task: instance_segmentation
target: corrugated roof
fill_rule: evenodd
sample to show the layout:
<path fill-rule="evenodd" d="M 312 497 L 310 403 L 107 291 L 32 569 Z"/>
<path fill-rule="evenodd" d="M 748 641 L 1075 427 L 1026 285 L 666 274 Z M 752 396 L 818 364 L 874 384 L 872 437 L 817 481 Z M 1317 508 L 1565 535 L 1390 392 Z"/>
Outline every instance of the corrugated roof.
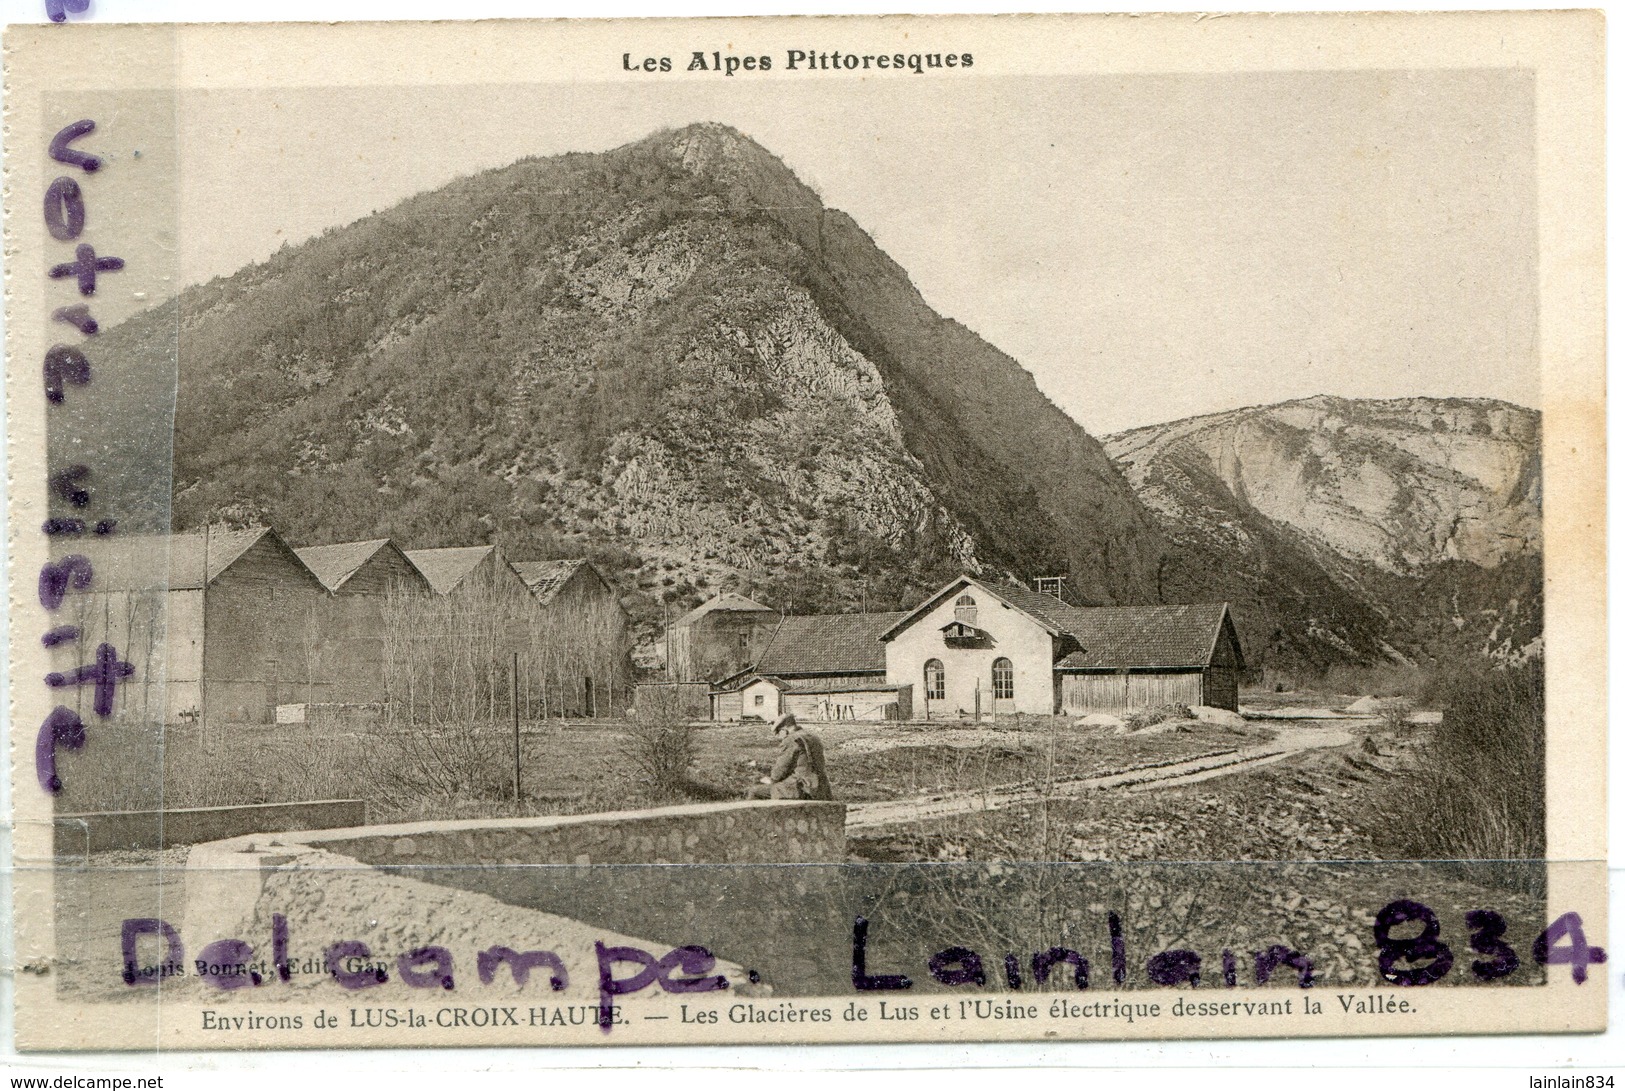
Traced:
<path fill-rule="evenodd" d="M 1055 663 L 1058 669 L 1126 669 L 1160 667 L 1200 667 L 1208 665 L 1227 607 L 1221 604 L 1165 605 L 1079 608 L 1062 606 L 1051 610 L 1052 615 L 1082 648 Z"/>
<path fill-rule="evenodd" d="M 336 591 L 381 549 L 389 544 L 389 538 L 372 540 L 305 547 L 294 550 L 296 554 L 317 577 L 328 590 Z"/>
<path fill-rule="evenodd" d="M 286 545 L 269 528 L 255 527 L 241 530 L 214 529 L 178 532 L 166 535 L 115 535 L 63 542 L 61 555 L 80 554 L 90 559 L 94 573 L 94 589 L 104 591 L 139 590 L 166 586 L 174 590 L 196 590 L 215 580 L 267 534 L 286 549 Z"/>
<path fill-rule="evenodd" d="M 549 603 L 559 590 L 579 568 L 587 563 L 584 559 L 514 562 L 512 566 L 538 600 L 545 604 Z"/>
<path fill-rule="evenodd" d="M 885 668 L 885 648 L 879 637 L 905 616 L 902 612 L 785 616 L 779 623 L 769 644 L 756 665 L 756 670 L 766 674 L 883 672 Z"/>
<path fill-rule="evenodd" d="M 671 623 L 673 628 L 691 624 L 712 612 L 720 610 L 735 612 L 754 612 L 777 613 L 777 611 L 737 593 L 726 592 L 701 604 Z"/>
<path fill-rule="evenodd" d="M 489 545 L 481 546 L 426 549 L 407 551 L 406 556 L 430 584 L 436 593 L 445 594 L 455 589 L 462 581 L 495 548 Z"/>

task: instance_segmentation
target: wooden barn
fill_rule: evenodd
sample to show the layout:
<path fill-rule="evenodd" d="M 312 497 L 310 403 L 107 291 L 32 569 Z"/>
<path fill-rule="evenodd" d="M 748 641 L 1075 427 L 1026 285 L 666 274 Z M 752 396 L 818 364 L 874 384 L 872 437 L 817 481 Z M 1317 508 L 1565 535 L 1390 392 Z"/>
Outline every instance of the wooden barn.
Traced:
<path fill-rule="evenodd" d="M 552 679 L 558 702 L 585 715 L 601 715 L 625 706 L 631 699 L 631 638 L 629 618 L 612 586 L 589 560 L 583 559 L 514 562 L 512 566 L 530 592 L 534 602 L 528 654 L 540 671 Z"/>
<path fill-rule="evenodd" d="M 1240 676 L 1246 664 L 1227 604 L 1092 608 L 1068 612 L 1069 631 L 1079 646 L 1054 664 L 1059 686 L 1059 710 L 1064 713 L 1119 712 L 1168 704 L 1237 709 Z"/>
<path fill-rule="evenodd" d="M 394 657 L 400 678 L 391 684 L 391 693 L 408 692 L 407 700 L 416 708 L 418 690 L 443 675 L 457 677 L 446 659 L 489 665 L 470 697 L 449 697 L 455 707 L 444 718 L 489 716 L 489 710 L 510 700 L 506 686 L 518 655 L 517 693 L 523 717 L 602 716 L 631 701 L 628 620 L 611 586 L 589 562 L 578 560 L 510 563 L 495 546 L 484 546 L 410 550 L 405 555 L 434 589 L 430 604 L 421 611 L 406 603 L 392 629 L 403 651 Z"/>
<path fill-rule="evenodd" d="M 406 594 L 426 597 L 432 593 L 431 585 L 406 555 L 387 538 L 363 541 L 304 547 L 294 551 L 329 592 L 321 623 L 310 633 L 321 676 L 328 680 L 323 700 L 346 704 L 372 704 L 385 700 L 386 618 L 392 599 Z"/>
<path fill-rule="evenodd" d="M 87 592 L 69 594 L 57 616 L 81 628 L 80 638 L 53 651 L 61 670 L 105 640 L 138 668 L 118 689 L 119 710 L 150 721 L 269 723 L 278 704 L 331 699 L 332 685 L 307 637 L 326 624 L 327 589 L 275 531 L 262 527 L 243 530 L 210 529 L 157 536 L 110 536 L 74 546 L 93 563 L 96 581 Z M 63 698 L 88 700 L 88 690 Z"/>

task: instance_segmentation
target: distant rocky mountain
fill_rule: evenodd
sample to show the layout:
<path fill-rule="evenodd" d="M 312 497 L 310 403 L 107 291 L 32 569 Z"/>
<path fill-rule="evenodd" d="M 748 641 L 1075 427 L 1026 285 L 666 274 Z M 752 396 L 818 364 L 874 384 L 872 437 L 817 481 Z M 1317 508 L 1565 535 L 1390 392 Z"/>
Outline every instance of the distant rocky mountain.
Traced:
<path fill-rule="evenodd" d="M 1329 664 L 1341 660 L 1372 661 L 1399 656 L 1424 659 L 1464 649 L 1502 656 L 1520 655 L 1541 633 L 1541 536 L 1540 418 L 1535 411 L 1494 400 L 1416 398 L 1380 401 L 1318 397 L 1139 428 L 1106 438 L 1105 445 L 1175 547 L 1175 575 L 1165 575 L 1162 594 L 1179 594 L 1169 583 L 1219 589 L 1235 602 L 1255 648 L 1271 658 Z"/>
<path fill-rule="evenodd" d="M 1305 401 L 1172 423 L 1110 437 L 1110 453 L 1044 396 L 1020 364 L 926 304 L 907 276 L 849 216 L 829 208 L 776 157 L 731 127 L 700 123 L 601 153 L 527 159 L 448 184 L 207 283 L 101 334 L 93 345 L 99 395 L 60 407 L 78 435 L 128 436 L 127 482 L 110 469 L 99 484 L 175 525 L 269 523 L 298 545 L 388 537 L 414 548 L 496 542 L 517 560 L 591 555 L 650 637 L 662 615 L 728 587 L 795 613 L 907 607 L 963 569 L 995 577 L 1066 576 L 1070 598 L 1092 604 L 1232 600 L 1251 661 L 1299 670 L 1428 654 L 1431 647 L 1519 647 L 1539 625 L 1538 418 L 1501 403 Z M 150 379 L 176 367 L 172 496 L 152 495 L 145 468 L 169 449 L 167 392 Z"/>
<path fill-rule="evenodd" d="M 1153 599 L 1163 535 L 1098 443 L 1040 393 L 1028 371 L 964 327 L 933 312 L 901 269 L 848 216 L 829 208 L 770 152 L 725 125 L 698 124 L 603 153 L 528 160 L 457 181 L 206 284 L 101 336 L 98 349 L 110 368 L 150 366 L 178 348 L 180 381 L 174 432 L 174 524 L 188 527 L 210 519 L 269 522 L 300 544 L 391 535 L 415 547 L 497 541 L 519 557 L 589 553 L 606 568 L 646 619 L 726 585 L 798 611 L 904 606 L 963 568 L 1013 576 L 1066 575 L 1074 592 L 1094 602 Z"/>

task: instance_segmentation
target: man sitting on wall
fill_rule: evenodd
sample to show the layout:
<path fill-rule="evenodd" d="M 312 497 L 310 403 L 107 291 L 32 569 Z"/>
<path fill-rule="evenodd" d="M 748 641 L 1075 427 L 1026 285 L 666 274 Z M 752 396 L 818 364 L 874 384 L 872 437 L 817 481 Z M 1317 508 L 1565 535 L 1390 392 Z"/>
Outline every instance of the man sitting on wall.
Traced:
<path fill-rule="evenodd" d="M 784 713 L 773 724 L 774 735 L 784 734 L 770 774 L 747 792 L 747 799 L 833 800 L 825 768 L 824 748 L 821 740 L 801 727 L 792 713 Z"/>

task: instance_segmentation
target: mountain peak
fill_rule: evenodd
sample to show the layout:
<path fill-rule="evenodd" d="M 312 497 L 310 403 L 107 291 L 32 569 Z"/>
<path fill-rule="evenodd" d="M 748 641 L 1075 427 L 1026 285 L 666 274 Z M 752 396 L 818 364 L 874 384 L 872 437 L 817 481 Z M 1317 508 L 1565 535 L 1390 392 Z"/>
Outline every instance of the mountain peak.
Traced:
<path fill-rule="evenodd" d="M 650 149 L 671 157 L 687 173 L 706 180 L 731 192 L 737 204 L 761 209 L 823 211 L 823 203 L 817 194 L 802 182 L 781 159 L 751 137 L 733 126 L 713 121 L 699 121 L 677 129 L 661 130 L 629 147 Z"/>
<path fill-rule="evenodd" d="M 764 147 L 735 127 L 722 122 L 710 121 L 698 121 L 674 130 L 667 130 L 666 134 L 675 142 L 682 144 L 692 144 L 701 143 L 724 149 L 749 149 L 758 154 L 770 155 Z"/>

